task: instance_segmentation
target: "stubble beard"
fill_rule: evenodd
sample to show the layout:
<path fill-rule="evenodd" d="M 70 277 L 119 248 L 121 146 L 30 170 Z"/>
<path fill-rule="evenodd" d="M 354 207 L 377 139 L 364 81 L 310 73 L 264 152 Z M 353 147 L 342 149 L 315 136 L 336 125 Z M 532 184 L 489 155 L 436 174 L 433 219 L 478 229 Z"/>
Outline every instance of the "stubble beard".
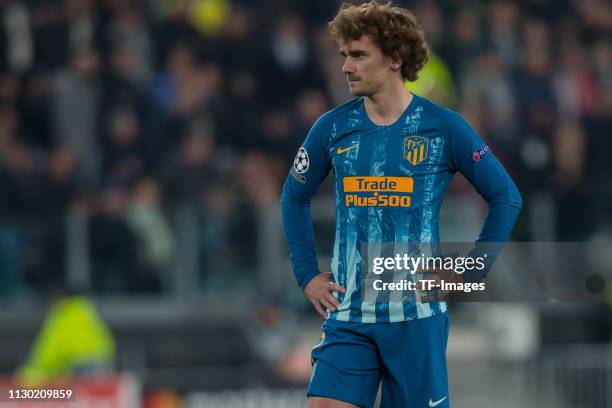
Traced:
<path fill-rule="evenodd" d="M 350 87 L 350 84 L 349 87 L 349 92 L 350 92 L 352 96 L 359 97 L 363 97 L 368 96 L 372 93 L 364 89 L 355 89 L 354 87 Z"/>

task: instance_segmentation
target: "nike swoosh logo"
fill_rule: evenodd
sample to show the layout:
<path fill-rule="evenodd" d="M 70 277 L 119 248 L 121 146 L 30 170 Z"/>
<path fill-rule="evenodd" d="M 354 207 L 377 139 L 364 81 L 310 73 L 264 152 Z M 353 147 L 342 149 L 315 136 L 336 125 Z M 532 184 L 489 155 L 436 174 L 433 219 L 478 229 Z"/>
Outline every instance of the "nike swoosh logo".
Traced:
<path fill-rule="evenodd" d="M 446 396 L 441 399 L 437 401 L 433 402 L 430 398 L 429 403 L 429 407 L 435 407 L 441 403 L 445 400 L 446 400 L 447 396 Z"/>
<path fill-rule="evenodd" d="M 338 147 L 337 152 L 337 154 L 342 154 L 352 149 L 357 147 L 359 145 L 353 145 L 351 146 L 346 148 L 342 148 Z"/>

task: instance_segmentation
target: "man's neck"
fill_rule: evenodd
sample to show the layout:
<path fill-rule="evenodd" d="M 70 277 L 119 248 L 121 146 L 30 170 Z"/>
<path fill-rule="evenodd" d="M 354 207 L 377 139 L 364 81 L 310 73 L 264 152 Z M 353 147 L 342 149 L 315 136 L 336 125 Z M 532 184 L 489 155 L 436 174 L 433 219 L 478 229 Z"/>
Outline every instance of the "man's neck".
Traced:
<path fill-rule="evenodd" d="M 379 125 L 390 125 L 397 121 L 412 101 L 413 96 L 404 86 L 403 82 L 394 83 L 390 86 L 385 88 L 378 93 L 365 97 L 364 105 L 369 118 L 375 123 Z"/>

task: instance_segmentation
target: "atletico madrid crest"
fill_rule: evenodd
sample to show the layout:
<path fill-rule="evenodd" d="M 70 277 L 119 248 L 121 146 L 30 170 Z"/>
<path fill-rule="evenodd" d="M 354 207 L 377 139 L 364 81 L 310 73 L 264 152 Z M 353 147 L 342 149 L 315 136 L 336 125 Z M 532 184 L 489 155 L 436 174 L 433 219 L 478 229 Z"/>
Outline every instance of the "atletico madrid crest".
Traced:
<path fill-rule="evenodd" d="M 417 165 L 426 159 L 428 154 L 428 139 L 424 137 L 414 136 L 404 138 L 404 158 L 406 159 L 414 165 Z"/>

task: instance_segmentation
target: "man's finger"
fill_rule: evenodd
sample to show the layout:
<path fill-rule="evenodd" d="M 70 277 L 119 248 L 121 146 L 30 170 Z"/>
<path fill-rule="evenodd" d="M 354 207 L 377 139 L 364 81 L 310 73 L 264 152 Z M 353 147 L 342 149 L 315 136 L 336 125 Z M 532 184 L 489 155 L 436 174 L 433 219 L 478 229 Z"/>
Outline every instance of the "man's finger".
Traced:
<path fill-rule="evenodd" d="M 325 295 L 325 299 L 327 299 L 327 301 L 336 307 L 339 306 L 340 303 L 337 298 L 336 298 L 330 293 L 326 293 Z"/>
<path fill-rule="evenodd" d="M 334 282 L 329 282 L 329 287 L 330 285 L 331 290 L 343 293 L 347 290 L 346 289 Z"/>
<path fill-rule="evenodd" d="M 326 319 L 327 317 L 327 313 L 326 313 L 318 302 L 313 302 L 313 305 L 318 313 L 324 318 Z"/>
<path fill-rule="evenodd" d="M 320 302 L 323 306 L 332 311 L 335 311 L 335 309 L 334 305 L 329 302 L 329 301 L 324 297 L 320 299 Z"/>

